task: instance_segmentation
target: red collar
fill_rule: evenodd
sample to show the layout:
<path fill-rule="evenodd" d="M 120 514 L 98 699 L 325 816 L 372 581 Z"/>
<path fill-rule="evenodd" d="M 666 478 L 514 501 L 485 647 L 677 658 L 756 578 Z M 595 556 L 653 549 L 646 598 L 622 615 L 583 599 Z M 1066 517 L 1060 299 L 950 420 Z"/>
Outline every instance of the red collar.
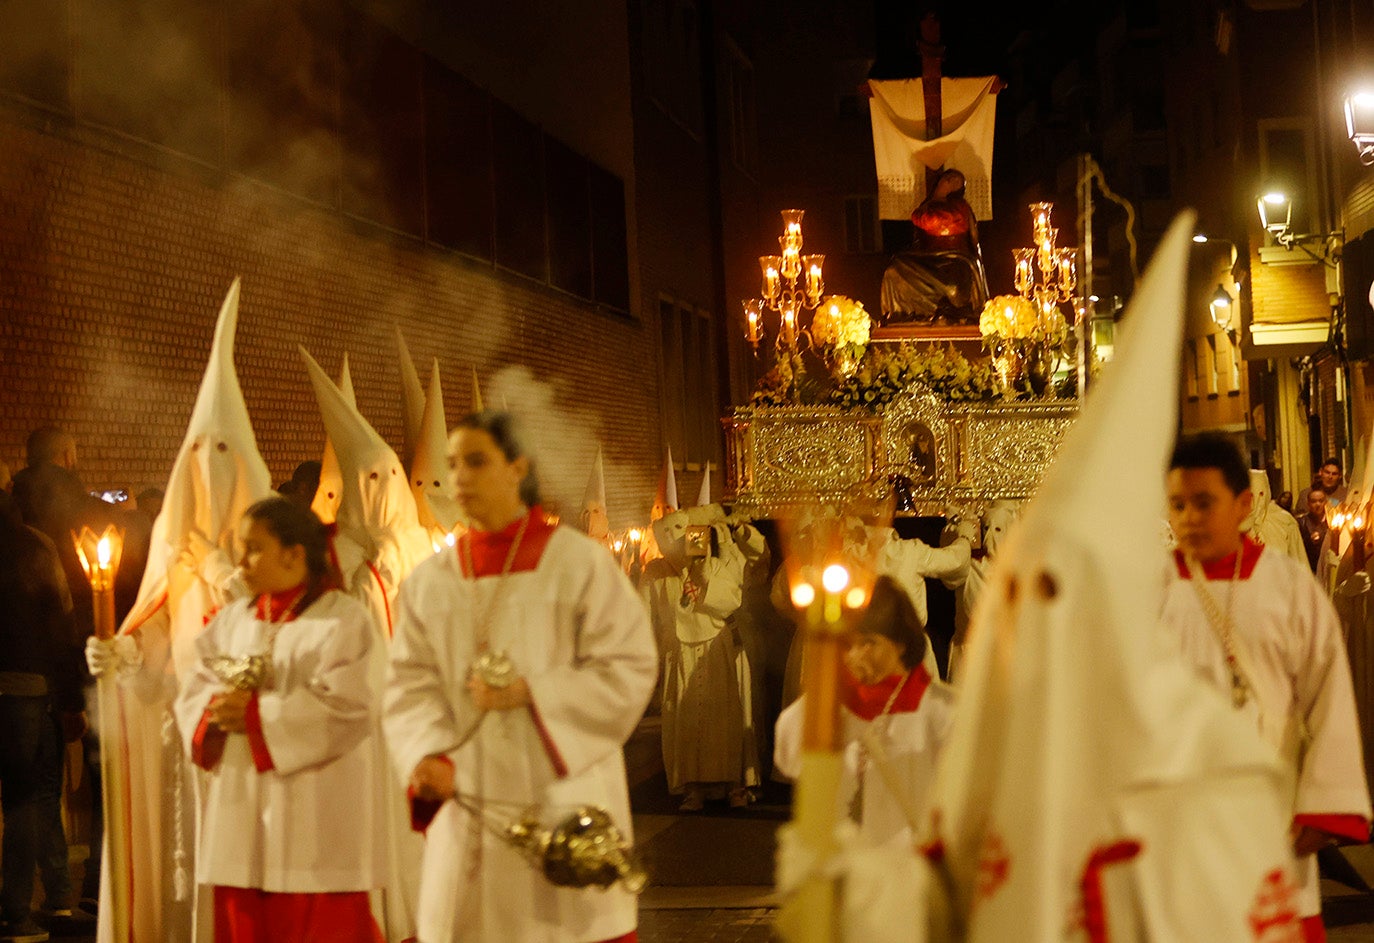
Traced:
<path fill-rule="evenodd" d="M 1250 578 L 1265 547 L 1254 541 L 1246 534 L 1242 538 L 1240 579 L 1245 580 Z M 1201 564 L 1207 580 L 1230 580 L 1235 572 L 1237 554 L 1233 553 L 1225 557 Z M 1181 551 L 1175 550 L 1174 556 L 1177 569 L 1181 579 L 1189 579 L 1190 575 L 1186 559 Z"/>
<path fill-rule="evenodd" d="M 293 608 L 307 593 L 307 584 L 303 583 L 288 590 L 260 595 L 256 601 L 257 619 L 270 622 L 285 621 L 293 621 L 299 614 L 299 609 Z"/>
<path fill-rule="evenodd" d="M 474 576 L 468 570 L 468 560 L 472 563 L 478 577 L 500 575 L 516 535 L 526 517 L 521 517 L 499 532 L 491 532 L 472 528 L 459 538 L 456 557 L 465 576 Z M 556 526 L 537 504 L 528 511 L 529 522 L 511 565 L 510 572 L 527 572 L 536 568 Z"/>
<path fill-rule="evenodd" d="M 846 668 L 842 671 L 841 690 L 842 702 L 846 708 L 863 720 L 871 721 L 881 713 L 903 676 L 896 673 L 872 685 L 860 684 Z M 919 666 L 906 675 L 906 680 L 888 712 L 892 714 L 914 712 L 919 706 L 924 695 L 932 681 L 924 666 Z"/>

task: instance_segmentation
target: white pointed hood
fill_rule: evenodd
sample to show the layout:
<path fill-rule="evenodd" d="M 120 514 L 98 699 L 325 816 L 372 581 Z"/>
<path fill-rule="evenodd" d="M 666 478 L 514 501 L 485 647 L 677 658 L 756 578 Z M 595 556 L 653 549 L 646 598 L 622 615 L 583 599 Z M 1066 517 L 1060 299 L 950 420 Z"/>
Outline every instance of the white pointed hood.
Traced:
<path fill-rule="evenodd" d="M 448 485 L 447 450 L 448 433 L 438 360 L 434 359 L 414 460 L 411 467 L 409 485 L 414 495 L 421 524 L 434 535 L 440 538 L 452 530 L 462 516 L 456 501 L 450 494 Z"/>
<path fill-rule="evenodd" d="M 660 477 L 653 506 L 651 512 L 651 521 L 659 519 L 666 514 L 680 509 L 674 468 L 670 445 L 667 450 L 664 467 Z"/>
<path fill-rule="evenodd" d="M 334 446 L 341 470 L 342 492 L 336 520 L 339 535 L 349 537 L 370 556 L 375 555 L 388 539 L 413 538 L 413 533 L 420 533 L 415 501 L 398 457 L 354 406 L 350 404 L 311 355 L 301 346 L 300 351 L 306 364 L 329 437 Z"/>
<path fill-rule="evenodd" d="M 1192 938 L 1249 939 L 1248 914 L 1274 872 L 1293 881 L 1277 763 L 1253 727 L 1177 658 L 1159 623 L 1165 561 L 1155 539 L 1164 502 L 1166 468 L 1174 437 L 1187 253 L 1194 218 L 1187 212 L 1174 221 L 1130 303 L 1116 351 L 1019 523 L 1000 547 L 971 625 L 957 720 L 939 763 L 931 799 L 932 837 L 941 843 L 967 941 L 1060 941 L 1071 922 L 1103 917 L 1114 939 Z M 1107 898 L 1099 910 L 1090 897 L 1093 886 Z"/>
<path fill-rule="evenodd" d="M 472 401 L 472 411 L 476 413 L 483 412 L 485 409 L 476 367 L 474 365 L 471 369 Z"/>
<path fill-rule="evenodd" d="M 332 524 L 335 520 L 342 493 L 342 476 L 337 456 L 331 440 L 327 435 L 322 456 L 319 484 L 310 508 L 324 524 Z M 344 352 L 338 387 L 346 402 L 356 408 L 356 396 L 352 382 L 348 355 Z"/>
<path fill-rule="evenodd" d="M 404 469 L 411 470 L 421 437 L 425 404 L 425 393 L 401 329 L 397 325 L 395 331 L 397 344 L 402 396 L 403 426 L 403 443 L 402 458 Z"/>
<path fill-rule="evenodd" d="M 704 466 L 703 476 L 700 485 L 698 494 L 696 499 L 695 506 L 700 507 L 706 506 L 711 504 L 711 465 L 708 461 Z"/>
<path fill-rule="evenodd" d="M 207 364 L 183 441 L 172 468 L 137 602 L 124 624 L 128 627 L 141 623 L 160 602 L 167 589 L 168 554 L 177 554 L 197 533 L 205 542 L 225 552 L 230 561 L 238 562 L 243 552 L 238 536 L 239 521 L 248 507 L 273 493 L 269 472 L 259 452 L 233 359 L 238 320 L 240 280 L 236 277 L 221 306 Z"/>
<path fill-rule="evenodd" d="M 606 540 L 609 536 L 609 524 L 605 484 L 604 465 L 602 449 L 599 445 L 591 472 L 584 494 L 581 512 L 583 530 L 595 540 Z"/>

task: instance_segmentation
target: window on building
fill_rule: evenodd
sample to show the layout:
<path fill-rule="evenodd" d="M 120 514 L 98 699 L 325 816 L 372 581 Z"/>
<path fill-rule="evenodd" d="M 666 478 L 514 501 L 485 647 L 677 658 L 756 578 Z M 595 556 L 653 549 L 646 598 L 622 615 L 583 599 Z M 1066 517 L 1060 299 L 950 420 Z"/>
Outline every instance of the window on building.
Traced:
<path fill-rule="evenodd" d="M 76 45 L 75 86 L 81 118 L 116 129 L 120 132 L 210 161 L 218 161 L 223 137 L 221 49 L 223 45 L 219 5 L 183 0 L 104 0 L 80 5 L 80 13 L 74 19 Z M 49 0 L 43 13 L 33 12 L 33 25 L 25 23 L 12 38 L 21 41 L 37 39 L 32 28 L 51 29 L 54 15 L 62 21 L 58 41 L 48 49 L 64 49 L 70 43 L 65 34 L 69 5 Z M 282 46 L 269 40 L 260 48 L 268 71 L 278 64 Z M 297 14 L 274 15 L 287 30 L 303 31 Z M 43 70 L 27 75 L 30 82 L 50 83 L 56 76 Z M 60 89 L 29 86 L 35 91 L 49 96 Z M 2 59 L 7 73 L 14 60 Z"/>
<path fill-rule="evenodd" d="M 1168 201 L 1171 196 L 1171 184 L 1169 168 L 1166 164 L 1145 164 L 1140 167 L 1141 194 L 1144 199 L 1153 200 Z"/>
<path fill-rule="evenodd" d="M 1199 394 L 1200 370 L 1198 346 L 1196 338 L 1190 338 L 1186 341 L 1184 353 L 1184 373 L 1186 393 L 1189 399 L 1197 399 Z"/>
<path fill-rule="evenodd" d="M 550 284 L 584 298 L 592 298 L 592 254 L 589 167 L 588 160 L 557 140 L 545 135 L 544 145 L 549 219 L 549 246 Z"/>
<path fill-rule="evenodd" d="M 1216 397 L 1219 391 L 1220 367 L 1218 352 L 1217 335 L 1209 335 L 1204 346 L 1204 353 L 1206 361 L 1204 377 L 1206 393 L 1210 397 Z"/>
<path fill-rule="evenodd" d="M 426 60 L 424 78 L 426 187 L 428 239 L 482 260 L 492 261 L 494 229 L 493 211 L 491 114 L 492 105 L 490 96 L 463 77 L 434 60 Z"/>
<path fill-rule="evenodd" d="M 226 156 L 231 169 L 317 201 L 337 206 L 340 170 L 337 114 L 340 83 L 339 36 L 331 18 L 318 17 L 307 23 L 305 4 L 285 4 L 269 0 L 231 0 L 225 4 L 226 36 Z"/>
<path fill-rule="evenodd" d="M 1261 185 L 1266 191 L 1279 190 L 1292 198 L 1291 230 L 1296 233 L 1314 232 L 1323 216 L 1322 209 L 1317 202 L 1316 165 L 1311 118 L 1291 118 L 1286 119 L 1263 119 L 1259 121 Z"/>
<path fill-rule="evenodd" d="M 736 167 L 751 175 L 755 173 L 757 162 L 757 136 L 755 78 L 752 64 L 736 46 L 726 39 L 723 66 L 727 98 L 725 115 L 727 140 L 729 141 L 731 158 Z"/>
<path fill-rule="evenodd" d="M 596 164 L 590 164 L 590 177 L 593 278 L 593 298 L 597 303 L 622 312 L 630 312 L 628 244 L 626 213 L 625 185 L 621 178 Z"/>
<path fill-rule="evenodd" d="M 547 244 L 543 155 L 543 134 L 536 126 L 503 103 L 495 100 L 492 117 L 495 206 L 495 261 L 501 266 L 542 281 L 547 278 Z"/>
<path fill-rule="evenodd" d="M 645 86 L 647 95 L 657 106 L 693 135 L 700 134 L 702 118 L 699 19 L 696 3 L 691 0 L 641 0 Z"/>
<path fill-rule="evenodd" d="M 695 466 L 716 459 L 719 408 L 713 370 L 713 325 L 708 311 L 668 298 L 660 298 L 659 315 L 663 362 L 662 372 L 665 433 L 676 460 Z"/>
<path fill-rule="evenodd" d="M 70 86 L 72 75 L 72 43 L 69 33 L 67 5 L 53 0 L 13 0 L 0 5 L 0 61 L 5 65 L 0 71 L 0 89 L 66 112 L 71 111 Z"/>
<path fill-rule="evenodd" d="M 877 197 L 872 195 L 856 195 L 845 198 L 844 237 L 845 251 L 852 254 L 874 253 L 880 250 L 880 232 L 877 216 Z"/>
<path fill-rule="evenodd" d="M 421 79 L 422 58 L 417 50 L 369 17 L 345 6 L 342 57 L 344 64 L 340 112 L 342 172 L 341 202 L 344 212 L 408 233 L 422 234 L 424 215 Z"/>

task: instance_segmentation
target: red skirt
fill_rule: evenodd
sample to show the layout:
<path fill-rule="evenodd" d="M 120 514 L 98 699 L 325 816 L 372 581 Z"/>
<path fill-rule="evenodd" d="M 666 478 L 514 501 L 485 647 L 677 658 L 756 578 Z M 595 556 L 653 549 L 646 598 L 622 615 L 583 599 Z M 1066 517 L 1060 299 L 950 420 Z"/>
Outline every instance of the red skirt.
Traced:
<path fill-rule="evenodd" d="M 214 892 L 215 940 L 222 943 L 385 943 L 371 911 L 367 892 L 313 893 L 272 893 L 256 889 L 216 886 Z"/>

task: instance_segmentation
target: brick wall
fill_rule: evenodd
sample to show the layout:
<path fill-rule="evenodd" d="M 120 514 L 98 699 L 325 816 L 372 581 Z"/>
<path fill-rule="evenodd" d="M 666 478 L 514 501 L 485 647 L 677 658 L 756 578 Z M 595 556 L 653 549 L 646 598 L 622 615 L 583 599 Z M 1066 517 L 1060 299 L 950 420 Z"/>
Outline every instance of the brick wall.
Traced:
<path fill-rule="evenodd" d="M 439 357 L 450 423 L 471 406 L 469 367 L 477 367 L 489 405 L 538 403 L 547 409 L 530 424 L 544 446 L 545 489 L 577 509 L 599 440 L 605 450 L 609 507 L 615 526 L 646 520 L 661 453 L 654 333 L 635 319 L 604 313 L 558 292 L 240 178 L 184 164 L 118 138 L 68 126 L 49 128 L 7 114 L 0 120 L 0 360 L 0 459 L 20 468 L 24 436 L 39 424 L 57 423 L 77 435 L 82 475 L 89 486 L 163 486 L 189 417 L 221 300 L 235 274 L 244 277 L 236 361 L 261 451 L 278 482 L 300 461 L 320 456 L 324 430 L 296 346 L 301 343 L 333 374 L 347 350 L 361 411 L 399 452 L 401 413 L 393 323 L 403 329 L 423 379 L 433 357 Z M 496 374 L 522 365 L 538 387 Z"/>

